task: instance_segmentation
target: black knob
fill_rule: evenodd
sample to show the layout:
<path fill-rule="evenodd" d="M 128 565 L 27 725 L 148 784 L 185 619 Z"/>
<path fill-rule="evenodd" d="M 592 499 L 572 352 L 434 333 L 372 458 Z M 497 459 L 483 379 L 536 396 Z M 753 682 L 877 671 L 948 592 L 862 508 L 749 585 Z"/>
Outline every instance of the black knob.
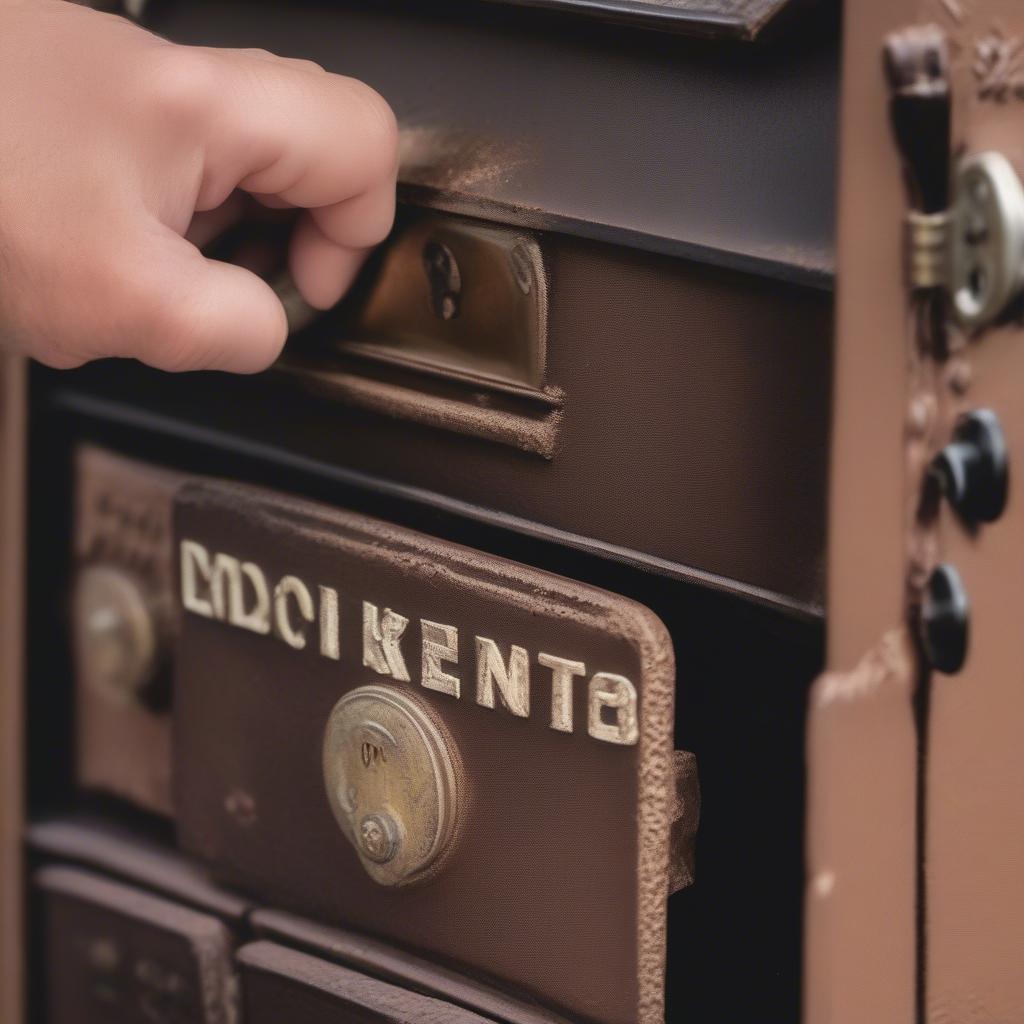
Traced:
<path fill-rule="evenodd" d="M 954 674 L 962 668 L 967 656 L 970 612 L 969 600 L 958 573 L 950 564 L 941 564 L 933 572 L 928 582 L 921 613 L 921 638 L 925 654 L 933 667 L 946 674 Z"/>
<path fill-rule="evenodd" d="M 930 471 L 945 496 L 963 519 L 970 523 L 991 522 L 999 518 L 1005 508 L 1008 489 L 1008 454 L 1004 436 L 997 417 L 991 410 L 981 409 L 966 414 L 957 425 L 952 442 L 935 457 Z"/>

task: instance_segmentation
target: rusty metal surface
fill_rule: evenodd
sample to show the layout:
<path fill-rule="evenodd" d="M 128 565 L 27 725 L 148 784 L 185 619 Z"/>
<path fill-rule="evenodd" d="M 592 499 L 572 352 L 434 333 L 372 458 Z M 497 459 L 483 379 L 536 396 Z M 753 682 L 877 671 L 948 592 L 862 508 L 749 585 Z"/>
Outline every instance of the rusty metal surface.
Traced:
<path fill-rule="evenodd" d="M 674 671 L 672 645 L 660 621 L 642 606 L 609 593 L 352 514 L 238 485 L 188 484 L 177 497 L 175 519 L 185 614 L 175 676 L 175 760 L 179 839 L 185 847 L 272 903 L 363 930 L 503 980 L 544 1002 L 603 1022 L 655 1024 L 663 1015 L 666 908 L 674 787 L 672 748 Z M 417 886 L 392 891 L 370 878 L 331 814 L 321 764 L 325 726 L 338 698 L 367 683 L 398 687 L 444 724 L 459 755 L 465 798 L 444 868 Z M 569 658 L 561 675 L 550 665 Z"/>
<path fill-rule="evenodd" d="M 493 4 L 260 4 L 179 0 L 153 8 L 152 27 L 174 39 L 207 45 L 256 46 L 316 60 L 328 68 L 365 79 L 395 106 L 402 127 L 403 189 L 417 202 L 526 227 L 556 229 L 827 287 L 832 272 L 837 43 L 828 28 L 778 48 L 729 48 L 578 22 L 552 30 L 541 11 L 505 10 Z"/>
<path fill-rule="evenodd" d="M 0 1021 L 21 1021 L 23 1009 L 22 855 L 21 846 L 24 808 L 23 727 L 24 569 L 25 463 L 27 403 L 27 365 L 19 358 L 0 355 Z"/>

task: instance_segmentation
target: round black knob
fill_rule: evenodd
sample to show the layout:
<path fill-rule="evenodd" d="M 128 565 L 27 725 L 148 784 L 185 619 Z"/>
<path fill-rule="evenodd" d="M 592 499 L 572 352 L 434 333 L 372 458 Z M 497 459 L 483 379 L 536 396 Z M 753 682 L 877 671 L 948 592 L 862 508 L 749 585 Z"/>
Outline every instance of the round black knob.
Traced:
<path fill-rule="evenodd" d="M 953 441 L 936 456 L 931 467 L 931 474 L 937 481 L 944 495 L 962 518 L 970 523 L 991 522 L 999 518 L 1005 508 L 1008 490 L 1008 454 L 1004 436 L 997 417 L 990 409 L 973 410 L 963 417 L 956 427 Z"/>
<path fill-rule="evenodd" d="M 962 668 L 967 656 L 970 612 L 969 600 L 958 573 L 950 564 L 940 564 L 929 578 L 921 613 L 921 638 L 925 654 L 933 667 L 946 674 L 954 674 Z"/>

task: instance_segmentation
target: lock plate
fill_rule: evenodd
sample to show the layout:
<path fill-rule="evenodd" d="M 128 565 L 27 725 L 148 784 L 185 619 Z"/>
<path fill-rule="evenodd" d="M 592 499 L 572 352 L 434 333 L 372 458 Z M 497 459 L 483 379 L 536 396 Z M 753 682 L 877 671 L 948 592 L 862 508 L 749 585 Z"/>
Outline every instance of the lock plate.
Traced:
<path fill-rule="evenodd" d="M 323 754 L 324 776 L 329 800 L 336 819 L 370 876 L 381 885 L 403 885 L 424 877 L 440 864 L 453 836 L 458 805 L 458 782 L 453 742 L 423 708 L 397 688 L 369 685 L 350 691 L 334 706 L 325 731 Z"/>

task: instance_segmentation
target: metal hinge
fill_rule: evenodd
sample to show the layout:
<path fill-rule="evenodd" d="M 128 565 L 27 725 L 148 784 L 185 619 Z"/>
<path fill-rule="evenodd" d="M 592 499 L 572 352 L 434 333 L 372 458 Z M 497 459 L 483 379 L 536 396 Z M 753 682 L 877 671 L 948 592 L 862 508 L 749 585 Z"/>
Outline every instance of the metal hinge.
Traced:
<path fill-rule="evenodd" d="M 895 136 L 903 157 L 911 193 L 911 209 L 907 216 L 908 283 L 915 292 L 942 292 L 955 319 L 967 330 L 978 330 L 1002 317 L 1024 292 L 1024 188 L 1011 163 L 998 152 L 973 154 L 952 165 L 950 130 L 951 102 L 948 44 L 944 31 L 933 25 L 907 28 L 886 40 L 886 65 L 892 92 L 891 115 Z"/>
<path fill-rule="evenodd" d="M 963 327 L 974 331 L 997 320 L 1018 301 L 1024 289 L 1024 187 L 1010 162 L 998 152 L 985 152 L 964 158 L 955 169 L 950 207 L 944 211 L 928 213 L 912 210 L 907 217 L 908 273 L 910 286 L 916 290 L 942 289 L 948 297 L 952 312 Z"/>

